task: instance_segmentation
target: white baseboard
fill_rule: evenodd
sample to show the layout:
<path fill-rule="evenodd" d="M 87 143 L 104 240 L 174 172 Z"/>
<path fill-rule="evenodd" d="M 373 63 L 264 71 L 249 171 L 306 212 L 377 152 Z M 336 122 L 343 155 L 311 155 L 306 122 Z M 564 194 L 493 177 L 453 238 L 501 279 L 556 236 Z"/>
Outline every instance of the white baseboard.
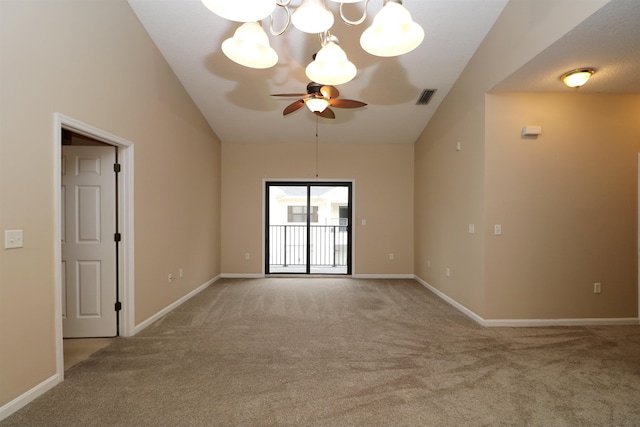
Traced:
<path fill-rule="evenodd" d="M 484 319 L 481 325 L 489 327 L 538 327 L 561 326 L 611 326 L 638 325 L 640 319 L 636 318 L 568 318 L 564 319 Z"/>
<path fill-rule="evenodd" d="M 134 335 L 138 333 L 147 327 L 151 324 L 170 312 L 184 303 L 220 279 L 221 275 L 218 275 L 174 302 L 134 327 Z"/>
<path fill-rule="evenodd" d="M 290 273 L 280 274 L 269 274 L 267 275 L 258 273 L 254 274 L 240 273 L 224 273 L 219 277 L 224 278 L 267 278 L 271 277 L 276 278 L 288 278 L 286 277 L 295 278 L 322 278 L 333 277 L 337 278 L 346 277 L 366 279 L 413 279 L 416 277 L 412 274 L 354 274 L 350 275 L 338 274 L 334 275 L 328 274 L 310 275 L 305 273 L 295 274 Z"/>
<path fill-rule="evenodd" d="M 471 310 L 459 303 L 455 300 L 437 289 L 425 281 L 418 277 L 414 276 L 415 280 L 435 294 L 440 298 L 454 307 L 478 323 L 483 325 L 484 319 Z"/>
<path fill-rule="evenodd" d="M 0 407 L 0 421 L 8 417 L 22 408 L 60 383 L 64 378 L 57 373 L 6 404 Z"/>
<path fill-rule="evenodd" d="M 264 278 L 265 276 L 264 274 L 256 273 L 223 273 L 219 276 L 222 278 Z"/>
<path fill-rule="evenodd" d="M 54 387 L 58 384 L 63 381 L 63 375 L 56 373 L 56 374 L 37 385 L 0 408 L 0 420 L 3 420 Z M 219 280 L 220 276 L 216 276 L 157 313 L 134 327 L 134 334 L 136 334 L 166 314 L 179 306 L 212 284 Z"/>
<path fill-rule="evenodd" d="M 366 279 L 413 279 L 416 277 L 412 274 L 355 274 L 351 277 L 357 278 Z"/>
<path fill-rule="evenodd" d="M 485 319 L 440 291 L 425 281 L 414 275 L 415 280 L 431 291 L 439 297 L 475 321 L 482 326 L 489 327 L 538 327 L 561 326 L 611 326 L 634 325 L 640 324 L 640 318 L 576 318 L 554 319 Z"/>

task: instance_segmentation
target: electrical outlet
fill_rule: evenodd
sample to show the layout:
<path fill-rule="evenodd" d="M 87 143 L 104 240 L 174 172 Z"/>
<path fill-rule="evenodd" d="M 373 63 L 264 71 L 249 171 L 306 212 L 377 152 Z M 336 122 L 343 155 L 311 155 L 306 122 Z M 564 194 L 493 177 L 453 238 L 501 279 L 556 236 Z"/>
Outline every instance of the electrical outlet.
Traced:
<path fill-rule="evenodd" d="M 168 276 L 168 283 L 172 283 L 175 278 L 175 276 L 171 273 L 169 273 Z"/>
<path fill-rule="evenodd" d="M 501 224 L 495 224 L 494 227 L 494 235 L 497 236 L 501 236 L 502 234 L 502 228 Z"/>
<path fill-rule="evenodd" d="M 601 283 L 597 282 L 594 284 L 593 290 L 594 294 L 600 294 L 601 292 Z"/>
<path fill-rule="evenodd" d="M 249 260 L 250 258 L 250 253 L 246 252 L 248 253 L 245 253 L 245 260 Z"/>
<path fill-rule="evenodd" d="M 394 253 L 389 253 L 389 260 L 394 260 Z"/>
<path fill-rule="evenodd" d="M 468 230 L 469 234 L 475 234 L 475 224 L 469 224 L 468 226 Z"/>

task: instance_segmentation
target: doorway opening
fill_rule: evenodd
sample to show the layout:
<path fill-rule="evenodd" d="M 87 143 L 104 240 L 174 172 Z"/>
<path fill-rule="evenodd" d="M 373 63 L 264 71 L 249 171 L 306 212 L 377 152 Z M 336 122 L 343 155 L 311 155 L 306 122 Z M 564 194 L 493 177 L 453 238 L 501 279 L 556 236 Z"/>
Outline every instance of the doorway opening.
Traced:
<path fill-rule="evenodd" d="M 265 274 L 350 275 L 352 271 L 352 182 L 326 182 L 318 181 L 308 182 L 270 181 L 265 183 Z"/>
<path fill-rule="evenodd" d="M 64 336 L 75 338 L 129 336 L 134 334 L 133 224 L 133 146 L 131 142 L 61 114 L 55 113 L 54 151 L 55 155 L 54 174 L 54 222 L 59 225 L 55 230 L 54 264 L 55 270 L 57 372 L 61 379 L 64 375 Z M 103 182 L 95 182 L 79 175 L 101 175 L 103 171 L 109 178 Z M 86 222 L 62 221 L 71 216 L 84 216 Z M 70 327 L 68 322 L 71 311 L 79 324 Z M 66 250 L 72 243 L 77 246 L 74 254 L 69 255 Z M 94 253 L 100 242 L 105 242 L 105 249 Z M 69 182 L 62 174 L 75 175 Z M 69 289 L 69 283 L 73 284 L 73 289 Z M 71 204 L 66 202 L 75 199 Z"/>

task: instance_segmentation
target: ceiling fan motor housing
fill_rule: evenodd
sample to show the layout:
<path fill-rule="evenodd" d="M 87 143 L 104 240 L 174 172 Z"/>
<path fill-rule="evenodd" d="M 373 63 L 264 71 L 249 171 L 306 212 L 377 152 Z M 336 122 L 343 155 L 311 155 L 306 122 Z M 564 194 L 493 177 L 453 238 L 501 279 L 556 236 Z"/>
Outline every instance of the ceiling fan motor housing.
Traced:
<path fill-rule="evenodd" d="M 313 82 L 308 83 L 307 86 L 307 93 L 310 94 L 319 94 L 323 85 L 320 84 L 312 81 Z"/>

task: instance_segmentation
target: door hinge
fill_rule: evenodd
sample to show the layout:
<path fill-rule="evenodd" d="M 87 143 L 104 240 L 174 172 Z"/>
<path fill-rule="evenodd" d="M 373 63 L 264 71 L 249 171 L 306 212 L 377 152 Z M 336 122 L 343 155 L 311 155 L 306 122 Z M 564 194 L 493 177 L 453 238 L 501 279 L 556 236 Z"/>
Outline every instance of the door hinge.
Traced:
<path fill-rule="evenodd" d="M 121 172 L 121 165 L 119 163 L 115 163 L 114 166 L 114 172 L 118 173 Z"/>
<path fill-rule="evenodd" d="M 114 241 L 116 242 L 120 242 L 121 240 L 121 233 L 115 233 L 114 236 Z"/>
<path fill-rule="evenodd" d="M 118 302 L 115 303 L 115 311 L 121 311 L 122 307 L 122 303 L 118 301 Z"/>

